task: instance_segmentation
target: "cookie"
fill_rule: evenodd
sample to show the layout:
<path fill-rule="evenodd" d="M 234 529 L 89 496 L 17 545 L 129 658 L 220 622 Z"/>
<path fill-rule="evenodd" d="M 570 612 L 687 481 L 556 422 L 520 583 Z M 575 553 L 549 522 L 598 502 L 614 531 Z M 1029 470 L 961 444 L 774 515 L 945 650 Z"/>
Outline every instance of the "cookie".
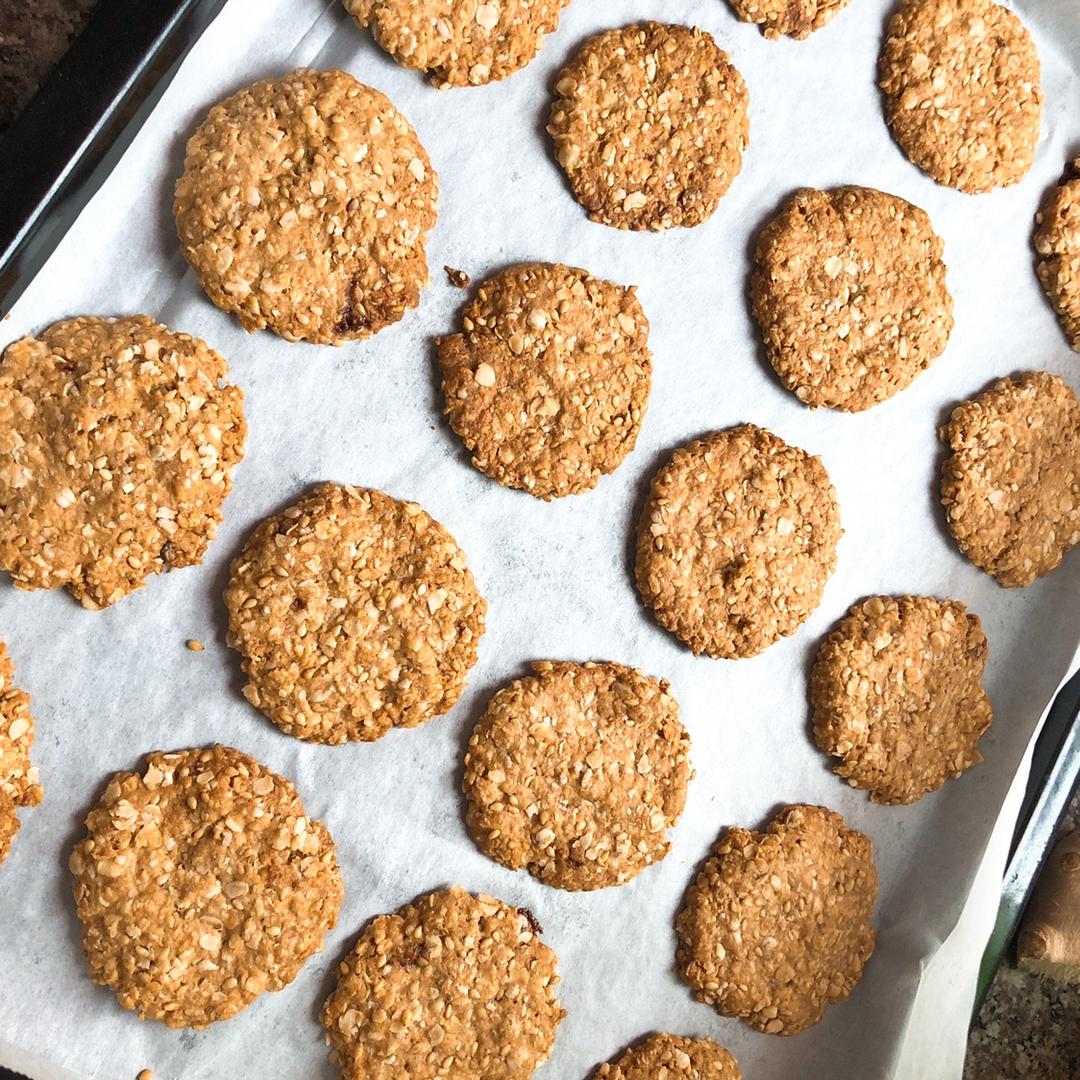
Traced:
<path fill-rule="evenodd" d="M 754 425 L 745 424 L 709 435 L 679 449 L 653 480 L 637 533 L 636 586 L 659 623 L 697 653 L 719 658 L 751 657 L 798 628 L 819 604 L 826 581 L 835 568 L 837 544 L 842 533 L 836 496 L 821 460 Z"/>
<path fill-rule="evenodd" d="M 875 937 L 870 921 L 878 884 L 869 837 L 847 828 L 841 815 L 822 807 L 798 805 L 783 809 L 763 832 L 729 828 L 690 887 L 676 922 L 678 964 L 700 1000 L 769 1034 L 794 1035 L 821 1021 L 827 1004 L 847 1000 L 874 949 Z"/>
<path fill-rule="evenodd" d="M 998 381 L 978 397 L 957 407 L 941 430 L 941 438 L 951 452 L 942 465 L 941 496 L 949 528 L 962 553 L 1005 587 L 1024 587 L 1055 568 L 1069 550 L 1080 542 L 1080 404 L 1070 386 L 1047 372 L 1028 372 Z"/>
<path fill-rule="evenodd" d="M 976 743 L 992 722 L 992 706 L 980 682 L 987 658 L 987 644 L 979 619 L 958 602 L 918 596 L 874 596 L 855 606 L 820 648 L 812 672 L 811 693 L 815 739 L 822 751 L 841 759 L 834 771 L 852 786 L 868 791 L 874 802 L 893 805 L 912 803 L 983 760 Z"/>
<path fill-rule="evenodd" d="M 466 755 L 463 788 L 467 802 L 467 824 L 484 853 L 512 870 L 524 868 L 544 883 L 569 890 L 588 890 L 623 884 L 666 855 L 670 846 L 667 834 L 683 811 L 690 774 L 689 737 L 679 720 L 678 707 L 666 684 L 617 663 L 534 662 L 532 675 L 516 680 L 497 693 L 477 724 Z"/>
<path fill-rule="evenodd" d="M 1042 103 L 1039 56 L 1025 27 L 1013 12 L 991 0 L 902 0 L 889 23 L 879 63 L 880 86 L 883 90 L 886 120 L 898 145 L 912 162 L 939 183 L 971 194 L 1018 183 L 1032 165 L 1039 135 Z"/>
<path fill-rule="evenodd" d="M 564 170 L 575 196 L 593 220 L 622 229 L 661 230 L 677 226 L 691 227 L 708 219 L 740 170 L 743 152 L 749 141 L 748 94 L 742 76 L 707 32 L 682 26 L 645 22 L 605 32 L 589 39 L 558 77 L 548 130 L 554 141 L 556 158 Z"/>
<path fill-rule="evenodd" d="M 257 82 L 215 106 L 188 142 L 183 174 L 176 184 L 174 211 L 182 252 L 210 299 L 251 331 L 268 328 L 287 340 L 336 344 L 369 336 L 401 319 L 406 310 L 416 307 L 428 278 L 424 236 L 436 221 L 437 176 L 411 125 L 384 95 L 336 69 L 322 72 L 299 68 L 283 79 Z"/>
<path fill-rule="evenodd" d="M 733 1056 L 722 1046 L 708 1038 L 692 1038 L 664 1033 L 658 1033 L 648 1037 L 621 1055 L 616 1061 L 601 1065 L 594 1074 L 594 1080 L 741 1080 L 742 1074 Z"/>
<path fill-rule="evenodd" d="M 359 25 L 370 29 L 379 45 L 402 66 L 423 72 L 436 87 L 481 85 L 506 78 L 532 61 L 542 47 L 544 36 L 556 30 L 561 12 L 568 0 L 367 0 L 344 0 L 344 5 Z"/>
<path fill-rule="evenodd" d="M 1057 314 L 1070 344 L 1074 350 L 1080 351 L 1080 157 L 1068 166 L 1059 185 L 1053 190 L 1036 217 L 1035 248 L 1039 258 L 1037 270 L 1040 281 Z"/>
<path fill-rule="evenodd" d="M 541 928 L 528 909 L 517 909 L 489 896 L 474 896 L 456 887 L 423 896 L 392 914 L 373 919 L 339 969 L 337 986 L 323 1008 L 322 1021 L 332 1048 L 331 1058 L 347 1080 L 435 1080 L 527 1080 L 551 1052 L 559 1023 L 565 1015 L 554 993 L 557 982 L 555 953 L 540 941 Z"/>
<path fill-rule="evenodd" d="M 649 325 L 633 289 L 597 279 L 583 270 L 557 264 L 533 263 L 515 266 L 484 282 L 462 313 L 463 332 L 437 340 L 447 414 L 452 427 L 471 452 L 474 466 L 503 484 L 546 499 L 584 492 L 615 469 L 634 447 L 647 404 L 653 363 L 647 344 Z"/>
<path fill-rule="evenodd" d="M 231 470 L 242 459 L 246 434 L 242 390 L 225 382 L 229 372 L 223 358 L 201 340 L 171 330 L 144 315 L 119 318 L 80 317 L 55 323 L 38 337 L 28 337 L 9 345 L 0 359 L 0 569 L 10 573 L 16 587 L 31 590 L 64 586 L 86 609 L 102 609 L 141 587 L 152 573 L 199 564 L 221 521 L 221 507 L 231 488 Z"/>
<path fill-rule="evenodd" d="M 783 36 L 789 36 L 797 40 L 802 40 L 823 27 L 848 4 L 851 0 L 728 0 L 731 6 L 741 21 L 759 24 L 765 37 L 771 40 L 777 40 Z"/>
<path fill-rule="evenodd" d="M 904 389 L 943 352 L 953 325 L 952 300 L 946 285 L 942 242 L 934 233 L 926 213 L 901 198 L 868 188 L 843 187 L 827 191 L 804 189 L 792 196 L 761 233 L 757 245 L 751 285 L 752 312 L 762 331 L 768 357 L 781 380 L 804 404 L 861 412 Z"/>
<path fill-rule="evenodd" d="M 17 815 L 18 809 L 37 805 L 42 799 L 42 788 L 38 781 L 38 770 L 30 764 L 30 752 L 34 738 L 34 721 L 29 709 L 30 696 L 14 686 L 14 666 L 4 643 L 0 640 L 0 863 L 5 859 L 20 825 Z"/>
<path fill-rule="evenodd" d="M 464 556 L 451 534 L 415 503 L 399 501 L 377 490 L 323 483 L 286 510 L 263 521 L 254 531 L 234 564 L 224 598 L 229 612 L 228 644 L 244 656 L 245 697 L 288 734 L 316 742 L 374 741 L 395 727 L 413 727 L 449 710 L 462 692 L 467 671 L 474 665 L 487 611 Z"/>
<path fill-rule="evenodd" d="M 264 991 L 277 991 L 289 984 L 335 924 L 344 889 L 331 838 L 323 823 L 308 818 L 294 785 L 236 749 L 217 747 L 147 755 L 144 772 L 116 773 L 86 820 L 88 836 L 74 848 L 70 860 L 78 916 L 83 924 L 83 947 L 94 982 L 112 987 L 123 1006 L 173 1027 L 202 1027 L 235 1015 Z"/>

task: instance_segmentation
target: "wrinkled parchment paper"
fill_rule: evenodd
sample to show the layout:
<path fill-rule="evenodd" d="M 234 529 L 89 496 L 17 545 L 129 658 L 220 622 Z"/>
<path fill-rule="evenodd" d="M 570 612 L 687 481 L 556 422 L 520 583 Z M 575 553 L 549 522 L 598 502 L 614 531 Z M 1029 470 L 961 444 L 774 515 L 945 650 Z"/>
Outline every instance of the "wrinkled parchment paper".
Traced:
<path fill-rule="evenodd" d="M 232 0 L 195 48 L 139 136 L 1 329 L 4 343 L 68 314 L 145 312 L 206 339 L 225 354 L 246 394 L 251 437 L 219 535 L 202 567 L 170 573 L 102 614 L 83 611 L 63 593 L 0 592 L 0 629 L 33 702 L 44 804 L 22 814 L 23 828 L 0 872 L 0 1061 L 40 1077 L 130 1078 L 147 1066 L 160 1077 L 332 1077 L 316 1016 L 338 961 L 368 919 L 450 881 L 533 908 L 558 956 L 566 1018 L 543 1078 L 571 1080 L 653 1028 L 711 1036 L 731 1047 L 749 1078 L 868 1078 L 890 1075 L 924 965 L 955 925 L 1031 733 L 1080 642 L 1080 554 L 1028 590 L 1005 591 L 957 554 L 937 508 L 938 426 L 955 403 L 1013 370 L 1044 366 L 1076 385 L 1080 371 L 1036 282 L 1030 240 L 1032 213 L 1080 142 L 1080 8 L 1038 0 L 1018 4 L 1039 44 L 1047 105 L 1036 166 L 1019 187 L 973 198 L 937 186 L 909 165 L 887 135 L 873 78 L 888 0 L 858 0 L 806 43 L 769 43 L 716 0 L 574 0 L 537 62 L 500 85 L 439 93 L 383 55 L 332 0 Z M 347 891 L 338 927 L 292 985 L 205 1032 L 179 1032 L 139 1021 L 86 975 L 65 862 L 86 813 L 112 771 L 136 766 L 146 751 L 216 742 L 234 744 L 295 780 L 311 814 L 327 821 L 337 843 Z M 414 123 L 441 177 L 440 220 L 429 241 L 432 282 L 419 309 L 371 340 L 336 349 L 286 344 L 266 332 L 251 337 L 203 298 L 177 249 L 169 205 L 186 138 L 212 103 L 248 82 L 303 65 L 340 66 L 389 94 Z M 256 522 L 324 478 L 377 487 L 419 501 L 457 536 L 490 603 L 489 626 L 465 695 L 451 714 L 370 745 L 322 747 L 287 738 L 241 699 L 239 659 L 224 647 L 226 566 Z M 576 896 L 547 888 L 480 855 L 464 830 L 458 786 L 466 738 L 493 691 L 535 658 L 613 658 L 670 680 L 692 737 L 696 776 L 668 858 L 625 887 Z M 440 415 L 430 339 L 452 328 L 465 295 L 445 282 L 444 263 L 479 277 L 523 259 L 562 260 L 640 289 L 656 360 L 653 394 L 636 452 L 592 493 L 545 505 L 476 473 Z M 632 534 L 647 481 L 673 447 L 701 433 L 749 419 L 822 456 L 838 491 L 846 533 L 821 608 L 796 636 L 742 662 L 697 660 L 648 618 L 631 587 Z M 753 233 L 795 186 L 874 185 L 924 206 L 944 240 L 957 324 L 945 355 L 900 396 L 860 416 L 805 409 L 772 378 L 746 311 L 745 286 Z M 724 825 L 758 825 L 781 803 L 827 803 L 874 839 L 881 879 L 878 949 L 851 1000 L 794 1040 L 764 1036 L 695 1002 L 674 971 L 672 919 L 691 875 Z M 732 54 L 751 90 L 751 142 L 743 171 L 708 224 L 659 236 L 622 233 L 589 222 L 568 193 L 543 131 L 554 73 L 590 33 L 645 17 L 701 24 Z M 874 592 L 956 596 L 982 617 L 991 646 L 986 680 L 996 713 L 980 766 L 912 808 L 877 807 L 836 779 L 808 735 L 806 671 L 818 641 L 854 600 Z M 938 1053 L 963 1041 L 962 1007 L 930 1044 Z M 932 1049 L 923 1076 L 948 1076 Z M 186 651 L 186 638 L 206 641 L 205 653 Z M 978 942 L 961 960 L 977 963 Z"/>

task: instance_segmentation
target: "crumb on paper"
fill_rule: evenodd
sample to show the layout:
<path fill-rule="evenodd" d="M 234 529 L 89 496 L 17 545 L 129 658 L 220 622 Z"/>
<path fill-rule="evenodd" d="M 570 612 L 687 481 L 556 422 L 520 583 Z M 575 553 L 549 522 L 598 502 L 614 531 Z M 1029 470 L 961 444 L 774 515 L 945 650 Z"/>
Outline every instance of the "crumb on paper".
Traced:
<path fill-rule="evenodd" d="M 154 1074 L 153 1070 L 149 1069 L 142 1069 L 137 1075 L 136 1080 L 153 1080 Z"/>
<path fill-rule="evenodd" d="M 468 287 L 471 281 L 470 277 L 465 271 L 451 267 L 447 265 L 443 266 L 449 281 L 454 287 L 463 289 Z"/>
<path fill-rule="evenodd" d="M 196 639 L 188 639 L 185 643 L 187 649 L 194 652 L 203 652 L 205 647 L 202 642 Z"/>

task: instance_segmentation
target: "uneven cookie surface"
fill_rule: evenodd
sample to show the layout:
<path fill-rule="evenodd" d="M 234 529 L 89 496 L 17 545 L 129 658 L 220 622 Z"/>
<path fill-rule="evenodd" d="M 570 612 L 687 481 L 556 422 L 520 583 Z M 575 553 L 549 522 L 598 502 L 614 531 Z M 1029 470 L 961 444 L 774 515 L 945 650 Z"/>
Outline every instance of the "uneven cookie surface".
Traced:
<path fill-rule="evenodd" d="M 517 909 L 491 897 L 470 895 L 457 887 L 425 895 L 394 914 L 373 919 L 340 967 L 336 989 L 325 1004 L 321 1018 L 333 1049 L 332 1058 L 348 1080 L 434 1080 L 526 1080 L 551 1053 L 557 1028 L 564 1014 L 555 995 L 557 957 L 540 939 L 541 928 L 527 909 Z"/>
<path fill-rule="evenodd" d="M 1037 269 L 1041 283 L 1057 314 L 1072 348 L 1080 352 L 1080 157 L 1068 166 L 1061 182 L 1050 195 L 1036 217 L 1035 247 L 1039 257 Z"/>
<path fill-rule="evenodd" d="M 886 118 L 895 140 L 911 161 L 939 183 L 973 194 L 1017 183 L 1032 165 L 1039 134 L 1042 102 L 1039 59 L 1029 33 L 1014 13 L 991 0 L 903 0 L 890 20 L 880 60 L 880 84 L 884 92 Z"/>
<path fill-rule="evenodd" d="M 657 1032 L 622 1054 L 616 1061 L 603 1064 L 595 1071 L 594 1080 L 741 1080 L 741 1072 L 734 1058 L 725 1048 L 708 1038 L 692 1038 Z"/>
<path fill-rule="evenodd" d="M 647 403 L 651 382 L 652 361 L 647 344 L 649 324 L 632 289 L 597 279 L 583 270 L 556 264 L 534 263 L 515 266 L 484 282 L 462 313 L 463 332 L 437 340 L 447 412 L 452 427 L 472 453 L 474 466 L 504 484 L 546 499 L 586 491 L 615 469 L 634 447 Z"/>
<path fill-rule="evenodd" d="M 949 529 L 962 552 L 1005 587 L 1024 587 L 1055 568 L 1069 550 L 1080 542 L 1080 404 L 1071 388 L 1057 377 L 1045 372 L 1028 372 L 998 381 L 978 397 L 957 407 L 941 431 L 941 439 L 952 452 L 942 465 L 941 496 Z"/>
<path fill-rule="evenodd" d="M 407 309 L 415 307 L 428 278 L 424 235 L 436 222 L 437 177 L 411 125 L 384 95 L 338 70 L 320 72 L 300 68 L 282 79 L 255 83 L 215 106 L 188 143 L 184 171 L 176 186 L 174 210 L 182 251 L 212 302 L 236 316 L 247 331 L 269 328 L 288 340 L 330 344 L 366 337 L 399 320 Z"/>
<path fill-rule="evenodd" d="M 517 680 L 498 692 L 477 724 L 467 751 L 463 789 L 468 803 L 467 822 L 481 850 L 512 870 L 524 868 L 544 883 L 575 891 L 622 884 L 665 856 L 670 846 L 666 834 L 683 811 L 690 773 L 689 737 L 678 718 L 678 707 L 667 684 L 615 663 L 544 662 L 533 663 L 534 674 Z"/>
<path fill-rule="evenodd" d="M 619 228 L 643 230 L 697 225 L 710 217 L 742 166 L 742 154 L 749 141 L 748 94 L 741 75 L 707 32 L 682 26 L 646 22 L 608 31 L 590 39 L 559 76 L 548 129 L 554 140 L 556 157 L 566 174 L 576 197 L 593 220 Z"/>
<path fill-rule="evenodd" d="M 379 491 L 328 483 L 319 485 L 284 512 L 262 521 L 233 565 L 224 598 L 230 615 L 228 643 L 244 656 L 245 697 L 287 733 L 317 742 L 374 741 L 395 727 L 414 727 L 451 708 L 461 693 L 467 672 L 475 662 L 486 611 L 463 553 L 449 532 L 415 503 L 399 501 Z"/>
<path fill-rule="evenodd" d="M 220 522 L 222 505 L 231 488 L 231 470 L 242 458 L 246 432 L 240 388 L 224 384 L 228 374 L 224 359 L 201 340 L 171 330 L 144 315 L 112 319 L 84 317 L 58 321 L 37 337 L 27 337 L 9 345 L 0 359 L 0 566 L 20 589 L 65 587 L 88 609 L 104 608 L 144 585 L 146 578 L 165 569 L 198 565 Z"/>
<path fill-rule="evenodd" d="M 910 804 L 983 759 L 976 745 L 992 721 L 992 706 L 980 682 L 987 658 L 987 642 L 978 619 L 959 602 L 909 596 L 897 598 L 872 597 L 852 607 L 848 616 L 823 643 L 813 668 L 811 686 L 815 738 L 822 750 L 841 759 L 834 771 L 851 785 L 869 791 L 874 802 L 888 804 Z"/>
<path fill-rule="evenodd" d="M 0 641 L 0 863 L 5 859 L 20 825 L 17 815 L 18 809 L 37 805 L 42 799 L 42 788 L 38 781 L 38 771 L 30 762 L 30 752 L 34 738 L 34 722 L 29 708 L 30 696 L 14 686 L 14 666 L 4 642 Z"/>
<path fill-rule="evenodd" d="M 437 87 L 479 85 L 505 78 L 528 64 L 541 49 L 544 36 L 557 28 L 561 10 L 570 0 L 388 0 L 344 0 L 344 5 L 360 25 L 370 28 L 377 42 L 401 65 L 424 72 Z"/>
<path fill-rule="evenodd" d="M 761 328 L 770 362 L 787 388 L 808 405 L 859 411 L 883 401 L 911 383 L 944 349 L 953 325 L 952 300 L 946 286 L 946 268 L 941 258 L 943 247 L 924 211 L 895 196 L 868 188 L 843 187 L 827 191 L 805 189 L 796 193 L 762 231 L 758 241 L 751 284 L 753 314 Z"/>
<path fill-rule="evenodd" d="M 786 35 L 801 41 L 825 25 L 848 4 L 851 0 L 728 0 L 740 20 L 759 24 L 765 37 L 774 40 Z"/>
<path fill-rule="evenodd" d="M 677 919 L 678 963 L 699 999 L 716 1007 L 721 1014 L 740 1018 L 765 1033 L 793 1035 L 821 1021 L 826 1005 L 848 998 L 874 949 L 875 935 L 869 921 L 878 889 L 870 838 L 846 827 L 841 815 L 821 807 L 798 805 L 783 810 L 763 832 L 729 828 L 690 888 Z"/>
<path fill-rule="evenodd" d="M 654 478 L 638 529 L 636 575 L 637 589 L 660 623 L 698 654 L 730 658 L 754 656 L 783 636 L 791 635 L 819 604 L 825 584 L 835 567 L 837 544 L 842 533 L 835 493 L 821 460 L 754 425 L 746 424 L 715 433 L 679 449 Z"/>
<path fill-rule="evenodd" d="M 123 1006 L 173 1027 L 201 1027 L 233 1016 L 263 992 L 285 988 L 308 959 L 322 948 L 323 936 L 334 926 L 344 890 L 330 835 L 322 823 L 308 818 L 293 784 L 235 749 L 217 747 L 148 755 L 143 773 L 117 773 L 86 820 L 88 836 L 74 848 L 70 859 L 78 915 L 83 923 L 83 946 L 94 982 L 112 987 Z"/>

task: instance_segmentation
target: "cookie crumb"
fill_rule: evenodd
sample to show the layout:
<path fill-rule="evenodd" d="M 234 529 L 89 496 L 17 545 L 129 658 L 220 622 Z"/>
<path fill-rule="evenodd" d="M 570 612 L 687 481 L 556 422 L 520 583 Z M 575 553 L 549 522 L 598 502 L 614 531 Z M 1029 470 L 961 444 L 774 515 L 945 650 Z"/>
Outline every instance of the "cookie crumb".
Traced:
<path fill-rule="evenodd" d="M 188 639 L 185 643 L 187 649 L 194 652 L 200 652 L 204 651 L 204 644 L 200 641 L 196 639 Z"/>
<path fill-rule="evenodd" d="M 142 1069 L 137 1075 L 136 1080 L 153 1080 L 154 1074 L 153 1070 L 147 1069 Z"/>
<path fill-rule="evenodd" d="M 450 283 L 455 287 L 461 289 L 467 288 L 471 282 L 471 276 L 462 270 L 454 268 L 448 265 L 444 265 L 444 270 Z"/>

